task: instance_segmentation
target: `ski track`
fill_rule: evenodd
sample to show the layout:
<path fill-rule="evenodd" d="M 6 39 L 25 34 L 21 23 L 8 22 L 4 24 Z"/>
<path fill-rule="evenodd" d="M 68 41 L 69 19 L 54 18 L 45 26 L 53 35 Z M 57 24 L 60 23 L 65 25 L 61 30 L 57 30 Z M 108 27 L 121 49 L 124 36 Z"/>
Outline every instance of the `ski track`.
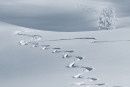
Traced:
<path fill-rule="evenodd" d="M 92 43 L 110 43 L 123 42 L 130 42 L 130 40 L 120 40 L 108 41 L 95 41 L 97 40 L 90 42 Z"/>
<path fill-rule="evenodd" d="M 92 77 L 85 77 L 84 74 L 92 71 L 94 68 L 86 66 L 80 66 L 76 65 L 76 63 L 83 60 L 85 58 L 81 56 L 72 55 L 71 53 L 76 52 L 73 50 L 62 50 L 62 49 L 58 47 L 52 48 L 54 47 L 50 47 L 52 46 L 48 44 L 42 44 L 42 42 L 49 41 L 55 41 L 70 40 L 75 40 L 90 39 L 95 40 L 92 42 L 89 43 L 99 43 L 112 42 L 116 42 L 118 41 L 94 41 L 96 40 L 98 39 L 92 37 L 86 38 L 77 38 L 63 39 L 51 40 L 47 40 L 41 41 L 42 37 L 41 35 L 33 35 L 27 34 L 22 31 L 21 32 L 17 32 L 16 35 L 28 37 L 29 37 L 31 38 L 27 41 L 23 40 L 19 41 L 19 45 L 28 45 L 34 47 L 40 47 L 41 50 L 52 50 L 52 53 L 63 53 L 62 58 L 69 58 L 73 57 L 75 58 L 74 61 L 73 61 L 66 67 L 69 68 L 81 68 L 82 70 L 82 72 L 77 74 L 71 77 L 74 79 L 82 79 L 85 81 L 81 82 L 72 83 L 72 85 L 84 86 L 85 87 L 101 86 L 105 86 L 107 84 L 103 83 L 96 83 L 97 79 L 98 81 L 98 78 Z M 91 84 L 91 81 L 95 82 L 95 83 L 96 84 Z M 89 85 L 87 81 L 86 83 L 86 78 L 90 83 Z M 123 87 L 121 86 L 111 86 L 114 87 Z M 130 41 L 130 40 L 125 40 L 126 41 Z M 123 41 L 123 40 L 119 40 L 122 41 Z"/>

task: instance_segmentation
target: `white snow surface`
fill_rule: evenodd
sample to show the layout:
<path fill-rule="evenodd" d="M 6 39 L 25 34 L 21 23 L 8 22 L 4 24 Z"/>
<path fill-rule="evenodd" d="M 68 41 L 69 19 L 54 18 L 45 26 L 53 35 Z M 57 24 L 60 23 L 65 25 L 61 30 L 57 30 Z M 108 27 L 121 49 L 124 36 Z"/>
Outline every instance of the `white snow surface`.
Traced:
<path fill-rule="evenodd" d="M 36 30 L 31 29 L 17 26 L 8 24 L 0 21 L 0 79 L 0 87 L 81 87 L 93 87 L 97 86 L 106 87 L 130 87 L 129 80 L 130 82 L 130 67 L 129 69 L 130 63 L 130 28 L 122 28 L 110 30 L 91 31 L 79 32 L 56 32 Z M 76 60 L 76 64 L 69 68 L 67 66 Z M 79 74 L 81 78 L 74 78 L 72 77 Z M 66 54 L 69 55 L 64 58 L 62 56 Z M 78 56 L 83 59 L 74 58 Z M 20 43 L 26 42 L 26 44 L 20 44 Z M 54 50 L 58 50 L 54 53 L 53 52 Z"/>

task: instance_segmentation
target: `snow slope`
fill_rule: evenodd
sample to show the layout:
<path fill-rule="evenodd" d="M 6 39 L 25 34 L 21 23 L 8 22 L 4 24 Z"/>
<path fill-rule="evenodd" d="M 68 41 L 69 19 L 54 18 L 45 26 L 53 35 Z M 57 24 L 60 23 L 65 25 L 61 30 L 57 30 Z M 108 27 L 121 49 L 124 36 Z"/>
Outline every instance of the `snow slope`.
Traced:
<path fill-rule="evenodd" d="M 115 8 L 117 5 L 111 1 L 108 2 L 108 0 L 96 0 L 98 1 L 92 0 L 21 0 L 0 0 L 0 21 L 3 21 L 8 23 L 18 25 L 16 26 L 21 26 L 35 29 L 51 31 L 69 32 L 80 31 L 88 31 L 97 30 L 97 21 L 103 8 L 110 7 L 111 7 Z M 119 11 L 119 13 L 117 9 L 117 14 L 123 13 L 123 12 L 119 10 Z"/>
<path fill-rule="evenodd" d="M 119 29 L 104 31 L 75 32 L 55 32 L 35 30 L 27 28 L 11 25 L 6 23 L 0 22 L 0 38 L 1 42 L 0 47 L 0 87 L 81 87 L 101 87 L 129 87 L 130 75 L 130 68 L 129 70 L 130 62 L 129 64 L 130 58 L 130 32 L 129 28 Z"/>

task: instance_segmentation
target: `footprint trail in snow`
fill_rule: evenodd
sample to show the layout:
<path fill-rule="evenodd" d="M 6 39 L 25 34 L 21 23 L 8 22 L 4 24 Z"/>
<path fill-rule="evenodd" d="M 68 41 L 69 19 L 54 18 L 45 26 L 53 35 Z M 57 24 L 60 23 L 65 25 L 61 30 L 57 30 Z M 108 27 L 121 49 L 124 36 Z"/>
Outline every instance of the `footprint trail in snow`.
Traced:
<path fill-rule="evenodd" d="M 72 83 L 72 85 L 75 85 L 87 87 L 98 86 L 103 86 L 107 84 L 103 83 L 97 83 L 96 80 L 97 82 L 98 78 L 90 77 L 85 77 L 84 74 L 92 71 L 94 68 L 86 66 L 81 66 L 77 65 L 78 62 L 83 60 L 84 58 L 85 57 L 74 55 L 71 54 L 75 52 L 74 50 L 62 50 L 61 48 L 57 47 L 51 47 L 51 45 L 47 44 L 44 43 L 47 41 L 47 42 L 50 41 L 59 41 L 66 40 L 64 41 L 71 40 L 83 40 L 81 39 L 85 40 L 86 38 L 86 40 L 90 39 L 95 40 L 97 39 L 92 37 L 84 38 L 76 38 L 64 39 L 48 40 L 44 40 L 43 42 L 42 40 L 42 36 L 40 35 L 35 35 L 27 34 L 21 31 L 19 32 L 17 32 L 16 35 L 28 37 L 31 39 L 27 40 L 23 40 L 19 41 L 19 45 L 28 45 L 32 47 L 38 47 L 42 50 L 52 50 L 52 53 L 60 53 L 64 54 L 62 56 L 62 58 L 66 59 L 67 58 L 74 58 L 74 62 L 73 60 L 69 65 L 68 63 L 67 68 L 71 69 L 72 68 L 76 68 L 74 69 L 78 68 L 82 69 L 82 72 L 77 74 L 71 77 L 74 79 L 81 79 L 84 81 L 82 82 Z M 95 84 L 93 83 L 93 84 L 90 82 L 94 82 L 96 83 Z M 115 87 L 121 87 L 119 86 L 112 86 Z M 85 81 L 88 80 L 87 82 Z"/>

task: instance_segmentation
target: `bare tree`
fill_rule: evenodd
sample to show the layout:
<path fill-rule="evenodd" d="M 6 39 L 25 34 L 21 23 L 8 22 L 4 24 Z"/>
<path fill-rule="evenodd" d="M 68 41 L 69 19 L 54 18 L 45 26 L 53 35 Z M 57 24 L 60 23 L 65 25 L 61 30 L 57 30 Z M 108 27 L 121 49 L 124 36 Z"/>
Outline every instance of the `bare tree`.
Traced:
<path fill-rule="evenodd" d="M 99 26 L 98 24 L 99 28 L 99 29 L 103 29 L 107 30 L 110 29 L 114 29 L 116 25 L 116 20 L 117 22 L 116 18 L 116 14 L 114 9 L 110 8 L 104 8 L 101 13 L 98 21 Z"/>

